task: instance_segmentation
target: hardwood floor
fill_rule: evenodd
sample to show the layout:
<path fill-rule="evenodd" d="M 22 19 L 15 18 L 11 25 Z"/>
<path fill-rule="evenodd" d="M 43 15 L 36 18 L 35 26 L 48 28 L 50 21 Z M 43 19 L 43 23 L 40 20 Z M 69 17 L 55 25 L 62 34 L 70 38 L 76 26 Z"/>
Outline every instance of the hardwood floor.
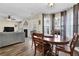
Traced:
<path fill-rule="evenodd" d="M 31 39 L 29 39 L 27 38 L 25 42 L 12 45 L 0 48 L 0 56 L 33 56 L 34 54 L 34 50 L 32 46 L 31 45 Z M 38 55 L 38 54 L 37 53 L 37 55 Z"/>
<path fill-rule="evenodd" d="M 8 46 L 1 48 L 0 49 L 0 56 L 34 56 L 34 50 L 32 46 L 31 48 L 31 40 L 32 42 L 31 38 L 27 38 L 25 42 L 24 43 L 20 43 Z M 60 53 L 60 56 L 67 56 L 63 53 Z M 42 55 L 37 52 L 37 56 L 41 56 Z M 77 55 L 75 52 L 74 55 Z"/>

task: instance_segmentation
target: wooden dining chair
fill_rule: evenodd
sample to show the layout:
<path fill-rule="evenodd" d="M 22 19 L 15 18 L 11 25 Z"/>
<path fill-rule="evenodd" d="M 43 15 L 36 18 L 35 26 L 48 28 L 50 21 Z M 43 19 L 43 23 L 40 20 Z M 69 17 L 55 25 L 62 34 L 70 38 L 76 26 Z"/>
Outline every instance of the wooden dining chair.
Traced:
<path fill-rule="evenodd" d="M 60 54 L 59 53 L 59 51 L 69 54 L 71 55 L 69 56 L 73 56 L 74 49 L 78 40 L 79 35 L 75 33 L 70 44 L 68 45 L 70 46 L 65 45 L 67 46 L 57 46 L 56 49 L 56 55 Z M 69 49 L 68 50 L 68 48 L 69 48 Z"/>
<path fill-rule="evenodd" d="M 38 33 L 34 32 L 32 34 L 32 47 L 33 49 L 34 41 L 35 36 L 38 37 L 40 37 L 42 39 L 43 38 L 43 34 L 42 33 Z"/>
<path fill-rule="evenodd" d="M 49 44 L 43 41 L 43 39 L 44 35 L 40 33 L 34 33 L 33 32 L 32 37 L 34 44 L 35 51 L 34 55 L 36 55 L 36 53 L 37 49 L 41 54 L 42 52 L 42 55 L 45 55 L 48 50 L 49 50 L 50 46 Z"/>

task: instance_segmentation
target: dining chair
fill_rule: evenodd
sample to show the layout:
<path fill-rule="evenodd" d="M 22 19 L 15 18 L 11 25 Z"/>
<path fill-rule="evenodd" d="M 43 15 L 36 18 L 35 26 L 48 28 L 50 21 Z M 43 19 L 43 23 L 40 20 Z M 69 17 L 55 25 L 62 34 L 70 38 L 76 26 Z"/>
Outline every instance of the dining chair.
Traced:
<path fill-rule="evenodd" d="M 71 55 L 69 56 L 73 56 L 74 49 L 78 40 L 79 36 L 78 34 L 74 33 L 74 35 L 68 47 L 67 45 L 64 46 L 57 46 L 56 49 L 56 55 L 59 55 L 59 51 L 69 54 Z"/>
<path fill-rule="evenodd" d="M 32 47 L 33 49 L 34 41 L 35 36 L 38 37 L 40 37 L 42 39 L 43 38 L 43 34 L 41 33 L 32 32 L 31 37 L 32 35 Z"/>
<path fill-rule="evenodd" d="M 37 49 L 41 54 L 42 52 L 42 55 L 46 55 L 47 51 L 49 51 L 50 47 L 50 44 L 46 43 L 43 39 L 44 35 L 40 33 L 34 33 L 33 32 L 32 37 L 34 44 L 35 51 L 34 54 L 35 56 L 36 54 Z"/>

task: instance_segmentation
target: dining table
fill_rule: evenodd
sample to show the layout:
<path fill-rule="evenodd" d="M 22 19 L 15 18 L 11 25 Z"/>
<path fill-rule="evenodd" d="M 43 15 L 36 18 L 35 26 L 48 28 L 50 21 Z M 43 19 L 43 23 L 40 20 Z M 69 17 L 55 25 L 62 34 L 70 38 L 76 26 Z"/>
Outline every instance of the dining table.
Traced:
<path fill-rule="evenodd" d="M 53 51 L 53 45 L 54 47 L 55 45 L 55 50 L 56 52 L 56 47 L 59 45 L 67 45 L 69 42 L 70 41 L 66 39 L 62 39 L 60 35 L 44 35 L 44 39 L 43 40 L 48 43 L 52 45 L 51 49 L 52 48 Z M 58 53 L 55 52 L 54 54 L 56 55 Z M 52 51 L 51 50 L 51 52 L 52 52 Z"/>

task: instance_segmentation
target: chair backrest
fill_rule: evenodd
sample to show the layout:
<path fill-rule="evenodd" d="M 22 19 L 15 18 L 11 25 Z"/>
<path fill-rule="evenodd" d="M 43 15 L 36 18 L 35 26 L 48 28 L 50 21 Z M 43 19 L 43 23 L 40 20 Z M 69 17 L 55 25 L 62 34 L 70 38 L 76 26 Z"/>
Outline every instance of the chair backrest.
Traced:
<path fill-rule="evenodd" d="M 72 40 L 70 44 L 70 50 L 73 51 L 74 51 L 74 49 L 78 40 L 79 35 L 76 33 L 74 33 Z"/>
<path fill-rule="evenodd" d="M 32 36 L 33 41 L 35 45 L 37 44 L 42 45 L 43 43 L 43 37 L 44 37 L 42 33 L 33 33 Z"/>

